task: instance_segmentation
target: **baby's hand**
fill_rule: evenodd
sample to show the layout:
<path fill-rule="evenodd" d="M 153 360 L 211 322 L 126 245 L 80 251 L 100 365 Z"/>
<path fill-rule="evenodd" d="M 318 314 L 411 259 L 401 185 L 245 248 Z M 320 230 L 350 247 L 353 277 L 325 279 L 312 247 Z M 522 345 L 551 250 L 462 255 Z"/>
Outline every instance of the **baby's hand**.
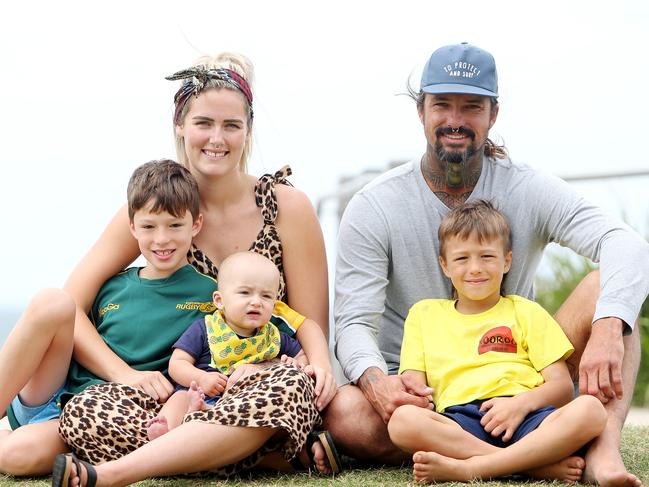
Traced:
<path fill-rule="evenodd" d="M 482 403 L 480 410 L 487 413 L 482 418 L 480 422 L 484 429 L 494 437 L 502 436 L 503 441 L 509 441 L 526 416 L 530 412 L 523 402 L 518 400 L 516 395 L 512 397 L 501 397 L 493 398 Z"/>
<path fill-rule="evenodd" d="M 247 364 L 245 363 L 236 368 L 236 369 L 228 378 L 226 388 L 226 390 L 229 389 L 240 380 L 241 380 L 250 375 L 260 371 L 267 367 L 267 363 L 259 364 Z"/>
<path fill-rule="evenodd" d="M 222 394 L 225 388 L 228 378 L 223 374 L 219 372 L 206 372 L 200 376 L 198 382 L 197 380 L 198 385 L 203 392 L 209 396 L 213 397 Z"/>
<path fill-rule="evenodd" d="M 299 368 L 303 368 L 303 366 L 296 358 L 283 354 L 280 359 L 281 363 L 284 364 L 288 365 L 292 365 Z"/>
<path fill-rule="evenodd" d="M 324 409 L 334 397 L 337 391 L 337 386 L 333 374 L 329 371 L 317 366 L 310 364 L 304 367 L 304 372 L 311 377 L 315 378 L 316 407 L 320 411 Z"/>

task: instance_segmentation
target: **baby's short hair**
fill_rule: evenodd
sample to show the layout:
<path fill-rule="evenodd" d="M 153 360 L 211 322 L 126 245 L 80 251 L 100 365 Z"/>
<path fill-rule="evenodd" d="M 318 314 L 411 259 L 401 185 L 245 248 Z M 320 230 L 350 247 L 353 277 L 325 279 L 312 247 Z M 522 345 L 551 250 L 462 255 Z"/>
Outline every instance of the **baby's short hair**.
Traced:
<path fill-rule="evenodd" d="M 165 211 L 176 217 L 184 217 L 186 210 L 190 212 L 194 221 L 199 217 L 199 192 L 197 183 L 188 169 L 172 160 L 162 159 L 148 162 L 138 167 L 133 173 L 128 184 L 127 194 L 129 219 L 133 221 L 134 214 L 152 202 L 151 211 L 155 213 Z"/>
<path fill-rule="evenodd" d="M 440 245 L 440 256 L 445 259 L 446 246 L 449 239 L 455 237 L 467 239 L 474 234 L 481 242 L 499 237 L 503 243 L 505 254 L 511 250 L 511 232 L 510 227 L 504 215 L 497 210 L 491 202 L 484 200 L 476 200 L 462 205 L 452 210 L 442 221 L 438 229 L 438 237 Z"/>

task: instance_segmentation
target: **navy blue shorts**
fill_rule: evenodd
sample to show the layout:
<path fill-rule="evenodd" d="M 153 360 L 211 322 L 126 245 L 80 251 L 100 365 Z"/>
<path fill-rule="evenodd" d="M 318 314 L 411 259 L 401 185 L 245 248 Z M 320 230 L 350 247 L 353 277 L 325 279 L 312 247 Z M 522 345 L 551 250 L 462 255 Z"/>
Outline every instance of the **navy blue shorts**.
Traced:
<path fill-rule="evenodd" d="M 503 448 L 519 440 L 537 428 L 546 417 L 557 409 L 551 406 L 545 407 L 532 412 L 527 415 L 514 433 L 509 441 L 503 442 L 501 437 L 494 437 L 490 433 L 486 432 L 480 422 L 481 418 L 487 413 L 480 411 L 480 406 L 484 401 L 474 401 L 470 403 L 448 407 L 442 414 L 456 422 L 466 431 L 483 441 L 498 447 Z"/>

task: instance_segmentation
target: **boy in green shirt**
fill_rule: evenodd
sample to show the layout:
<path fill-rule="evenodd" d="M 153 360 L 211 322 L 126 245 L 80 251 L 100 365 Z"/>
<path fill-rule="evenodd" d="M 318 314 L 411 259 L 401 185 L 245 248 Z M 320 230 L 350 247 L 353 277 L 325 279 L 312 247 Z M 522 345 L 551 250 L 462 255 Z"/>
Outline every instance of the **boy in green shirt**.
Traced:
<path fill-rule="evenodd" d="M 202 226 L 197 183 L 186 168 L 170 160 L 145 163 L 133 173 L 127 190 L 131 230 L 148 265 L 143 268 L 128 269 L 110 279 L 102 286 L 90 313 L 99 334 L 109 347 L 133 369 L 165 374 L 172 345 L 192 321 L 215 310 L 210 298 L 216 286 L 213 279 L 196 271 L 188 263 L 186 255 L 193 238 Z M 69 450 L 58 435 L 58 427 L 62 396 L 73 394 L 103 380 L 72 360 L 75 302 L 64 291 L 49 289 L 39 293 L 32 301 L 8 338 L 0 354 L 0 415 L 6 411 L 13 432 L 0 431 L 0 471 L 16 475 L 49 473 L 55 455 Z M 169 395 L 174 389 L 161 374 L 157 391 L 146 391 L 151 394 Z"/>

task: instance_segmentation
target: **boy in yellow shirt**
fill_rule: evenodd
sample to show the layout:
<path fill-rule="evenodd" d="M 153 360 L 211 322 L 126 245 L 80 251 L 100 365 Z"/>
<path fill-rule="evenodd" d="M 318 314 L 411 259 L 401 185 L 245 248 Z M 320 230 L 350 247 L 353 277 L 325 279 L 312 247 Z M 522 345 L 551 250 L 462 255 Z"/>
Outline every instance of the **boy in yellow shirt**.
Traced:
<path fill-rule="evenodd" d="M 405 384 L 425 384 L 430 387 L 436 411 L 409 405 L 398 407 L 387 424 L 391 440 L 405 451 L 413 452 L 414 476 L 417 482 L 448 481 L 467 481 L 520 473 L 532 476 L 574 482 L 580 479 L 585 465 L 582 458 L 573 454 L 602 432 L 606 422 L 606 413 L 600 401 L 592 396 L 581 396 L 573 400 L 573 384 L 564 360 L 574 351 L 572 345 L 552 317 L 538 304 L 518 296 L 501 296 L 502 282 L 512 260 L 510 229 L 504 217 L 489 202 L 477 201 L 453 209 L 439 227 L 440 254 L 439 261 L 443 272 L 452 281 L 456 297 L 452 300 L 430 299 L 419 301 L 411 309 L 405 323 L 400 370 Z"/>

